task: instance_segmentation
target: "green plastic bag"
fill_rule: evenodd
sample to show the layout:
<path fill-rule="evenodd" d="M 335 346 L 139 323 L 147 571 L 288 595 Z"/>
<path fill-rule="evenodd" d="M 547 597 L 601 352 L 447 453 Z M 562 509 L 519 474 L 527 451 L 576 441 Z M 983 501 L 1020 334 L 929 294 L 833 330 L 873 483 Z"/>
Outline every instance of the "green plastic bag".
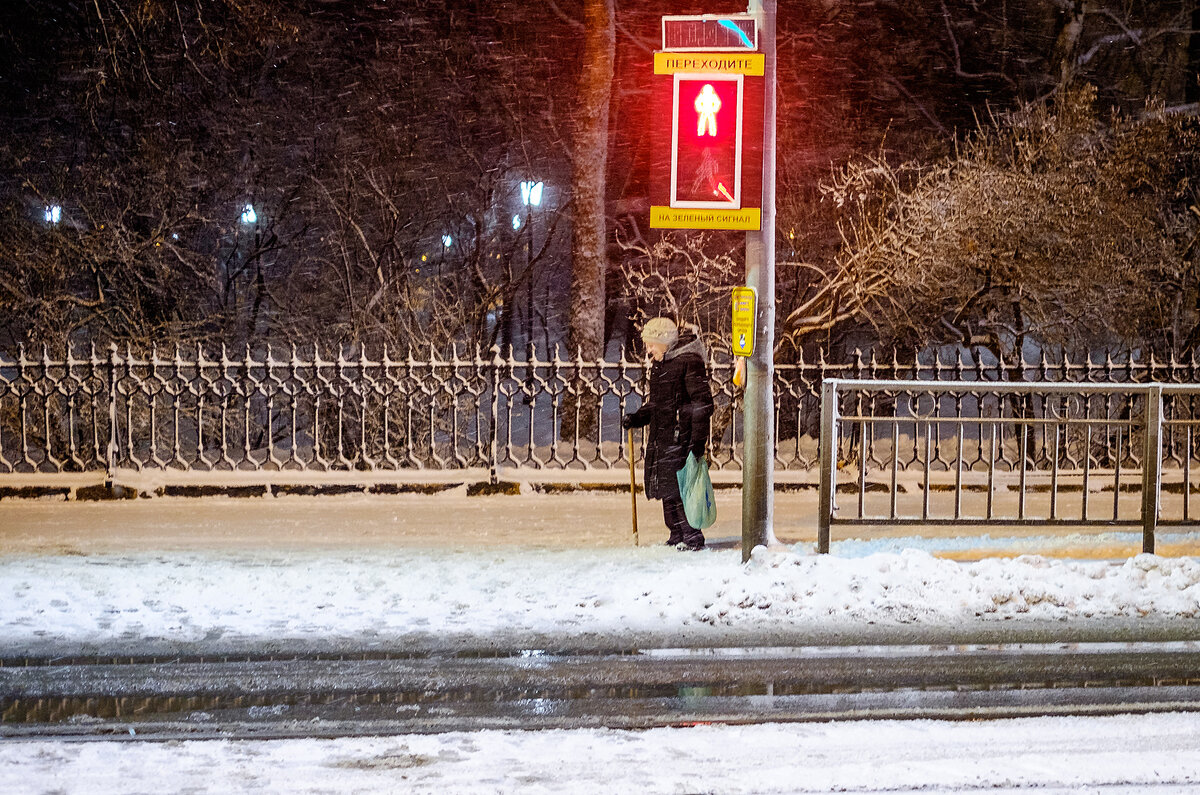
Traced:
<path fill-rule="evenodd" d="M 701 530 L 710 527 L 716 520 L 716 510 L 714 492 L 706 459 L 697 457 L 690 451 L 684 466 L 676 473 L 687 519 L 691 526 Z"/>

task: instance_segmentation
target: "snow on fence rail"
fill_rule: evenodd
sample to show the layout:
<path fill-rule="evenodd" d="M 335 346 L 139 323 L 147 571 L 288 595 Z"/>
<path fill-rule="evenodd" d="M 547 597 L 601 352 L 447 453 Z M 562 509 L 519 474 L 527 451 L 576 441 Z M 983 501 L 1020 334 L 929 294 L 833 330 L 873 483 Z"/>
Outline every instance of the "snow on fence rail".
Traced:
<path fill-rule="evenodd" d="M 1196 525 L 1192 494 L 1200 491 L 1200 477 L 1196 474 L 1200 384 L 930 381 L 826 379 L 822 387 L 818 551 L 828 552 L 832 525 L 931 525 L 1018 526 L 1023 525 L 1142 526 L 1144 551 L 1152 553 L 1158 525 Z M 1179 495 L 1164 512 L 1163 492 Z M 914 481 L 908 489 L 899 487 L 902 477 Z M 839 499 L 839 490 L 854 495 Z"/>
<path fill-rule="evenodd" d="M 100 353 L 94 346 L 57 355 L 20 348 L 15 357 L 0 355 L 0 478 L 50 480 L 73 473 L 144 474 L 166 483 L 208 474 L 236 484 L 285 479 L 303 483 L 325 476 L 402 481 L 457 476 L 474 469 L 493 479 L 522 474 L 547 481 L 622 478 L 630 454 L 618 424 L 621 412 L 640 404 L 647 388 L 646 369 L 641 362 L 603 361 L 502 353 L 399 355 L 358 346 L 336 350 L 265 347 L 233 354 L 192 347 L 167 351 L 111 347 Z M 903 361 L 856 354 L 842 362 L 825 357 L 776 364 L 776 466 L 781 479 L 813 480 L 817 472 L 821 382 L 826 378 L 1000 381 L 1196 381 L 1197 362 L 1081 361 L 989 362 L 958 349 L 949 356 L 930 352 Z M 714 479 L 736 478 L 742 463 L 740 398 L 732 383 L 732 363 L 720 360 L 710 368 L 717 406 L 710 449 Z M 1048 459 L 1043 453 L 1030 458 L 1030 467 L 1045 469 Z"/>

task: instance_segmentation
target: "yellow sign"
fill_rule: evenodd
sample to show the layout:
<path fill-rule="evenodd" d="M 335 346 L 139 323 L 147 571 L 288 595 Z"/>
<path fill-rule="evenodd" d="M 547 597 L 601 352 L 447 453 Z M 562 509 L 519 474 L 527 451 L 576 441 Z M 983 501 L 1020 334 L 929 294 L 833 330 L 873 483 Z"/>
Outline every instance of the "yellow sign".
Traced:
<path fill-rule="evenodd" d="M 765 56 L 761 53 L 744 53 L 663 52 L 654 52 L 654 74 L 692 73 L 701 74 L 741 74 L 751 76 L 763 76 L 765 68 Z"/>
<path fill-rule="evenodd" d="M 650 228 L 731 230 L 759 230 L 761 226 L 761 208 L 745 208 L 733 210 L 712 209 L 676 208 L 655 205 L 650 208 Z"/>
<path fill-rule="evenodd" d="M 753 354 L 755 341 L 756 302 L 756 292 L 754 288 L 748 287 L 738 287 L 733 289 L 732 296 L 732 351 L 734 355 L 748 357 Z"/>

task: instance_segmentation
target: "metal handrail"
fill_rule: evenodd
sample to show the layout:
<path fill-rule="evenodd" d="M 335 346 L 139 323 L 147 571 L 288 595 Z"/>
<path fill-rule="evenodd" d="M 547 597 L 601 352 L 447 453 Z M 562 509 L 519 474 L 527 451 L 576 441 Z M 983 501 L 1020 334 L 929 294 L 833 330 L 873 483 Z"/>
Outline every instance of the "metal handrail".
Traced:
<path fill-rule="evenodd" d="M 1136 383 L 1124 382 L 991 381 L 985 380 L 968 381 L 956 380 L 902 380 L 826 378 L 823 383 L 835 382 L 839 388 L 873 392 L 918 390 L 931 393 L 962 392 L 1015 393 L 1038 394 L 1048 393 L 1059 394 L 1085 394 L 1089 393 L 1106 394 L 1127 392 L 1133 389 L 1160 388 L 1169 393 L 1184 394 L 1200 394 L 1200 383 L 1177 384 L 1153 381 Z"/>
<path fill-rule="evenodd" d="M 829 552 L 832 526 L 882 524 L 1027 525 L 1032 524 L 1142 526 L 1143 552 L 1152 553 L 1159 524 L 1191 524 L 1191 465 L 1200 457 L 1193 431 L 1200 423 L 1200 416 L 1179 416 L 1178 412 L 1192 413 L 1192 397 L 1200 394 L 1200 384 L 1062 383 L 833 379 L 822 381 L 819 465 L 818 552 Z M 1184 480 L 1183 516 L 1169 521 L 1161 518 L 1164 429 L 1183 430 L 1182 454 L 1177 440 L 1171 439 L 1171 455 L 1178 457 Z M 898 507 L 899 472 L 916 472 L 921 481 L 920 515 L 903 515 Z M 837 505 L 839 466 L 850 462 L 857 477 L 857 512 L 847 516 Z M 1141 475 L 1139 516 L 1121 515 L 1122 475 L 1134 462 Z M 870 470 L 891 480 L 886 512 L 874 515 L 868 511 L 867 484 Z M 1031 472 L 1044 471 L 1050 483 L 1047 515 L 1030 516 Z M 954 509 L 946 516 L 935 515 L 931 482 L 939 471 L 955 478 L 948 492 Z M 1106 516 L 1093 516 L 1089 502 L 1094 479 L 1111 478 L 1112 511 Z M 1060 515 L 1066 479 L 1078 474 L 1083 481 L 1078 518 Z M 1001 398 L 1015 395 L 1035 399 L 1061 395 L 1079 398 L 1075 403 L 1061 402 L 1051 409 L 1043 402 L 1043 416 L 1032 416 L 1028 403 L 1022 408 Z M 964 476 L 986 479 L 987 493 L 985 505 L 974 513 L 964 504 Z M 1015 477 L 1015 514 L 1003 516 L 998 509 L 1000 479 Z M 907 395 L 909 408 L 922 398 L 933 399 L 929 415 L 900 413 Z M 911 432 L 911 455 L 900 458 L 901 428 Z M 945 400 L 975 399 L 970 412 L 964 412 L 961 402 L 943 407 Z M 1031 441 L 1037 444 L 1040 435 L 1040 457 L 1030 455 Z M 842 401 L 854 401 L 852 412 L 840 412 Z M 1092 433 L 1104 431 L 1099 453 Z M 887 449 L 887 461 L 878 456 L 875 447 Z M 944 428 L 951 428 L 949 439 L 940 437 Z M 944 457 L 943 443 L 954 445 Z M 1140 446 L 1140 462 L 1131 452 Z M 1090 416 L 1094 406 L 1104 416 Z M 878 430 L 891 431 L 880 439 Z"/>

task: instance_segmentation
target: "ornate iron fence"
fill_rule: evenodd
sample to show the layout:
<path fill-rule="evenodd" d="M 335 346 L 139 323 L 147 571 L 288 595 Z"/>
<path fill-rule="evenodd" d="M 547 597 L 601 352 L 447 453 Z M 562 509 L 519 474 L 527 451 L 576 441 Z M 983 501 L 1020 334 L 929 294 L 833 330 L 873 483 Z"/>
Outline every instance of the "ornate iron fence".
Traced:
<path fill-rule="evenodd" d="M 164 479 L 194 473 L 231 473 L 248 480 L 257 474 L 372 473 L 401 480 L 419 473 L 453 473 L 479 468 L 495 479 L 507 471 L 537 470 L 548 481 L 624 472 L 629 454 L 618 423 L 622 412 L 639 404 L 647 386 L 646 369 L 641 362 L 615 362 L 499 353 L 399 355 L 356 347 L 336 351 L 266 348 L 233 354 L 192 348 L 161 352 L 112 347 L 100 353 L 93 347 L 56 356 L 19 349 L 16 356 L 0 356 L 0 475 L 135 471 L 160 473 Z M 841 362 L 824 356 L 776 365 L 776 469 L 784 476 L 813 479 L 817 470 L 821 382 L 828 378 L 908 380 L 1195 382 L 1197 361 L 1159 363 L 1124 357 L 1086 360 L 989 361 L 962 350 L 917 354 L 904 361 L 858 353 Z M 710 367 L 717 406 L 709 455 L 716 475 L 741 471 L 740 397 L 732 384 L 732 363 L 719 360 Z M 850 433 L 842 444 L 858 444 Z"/>

